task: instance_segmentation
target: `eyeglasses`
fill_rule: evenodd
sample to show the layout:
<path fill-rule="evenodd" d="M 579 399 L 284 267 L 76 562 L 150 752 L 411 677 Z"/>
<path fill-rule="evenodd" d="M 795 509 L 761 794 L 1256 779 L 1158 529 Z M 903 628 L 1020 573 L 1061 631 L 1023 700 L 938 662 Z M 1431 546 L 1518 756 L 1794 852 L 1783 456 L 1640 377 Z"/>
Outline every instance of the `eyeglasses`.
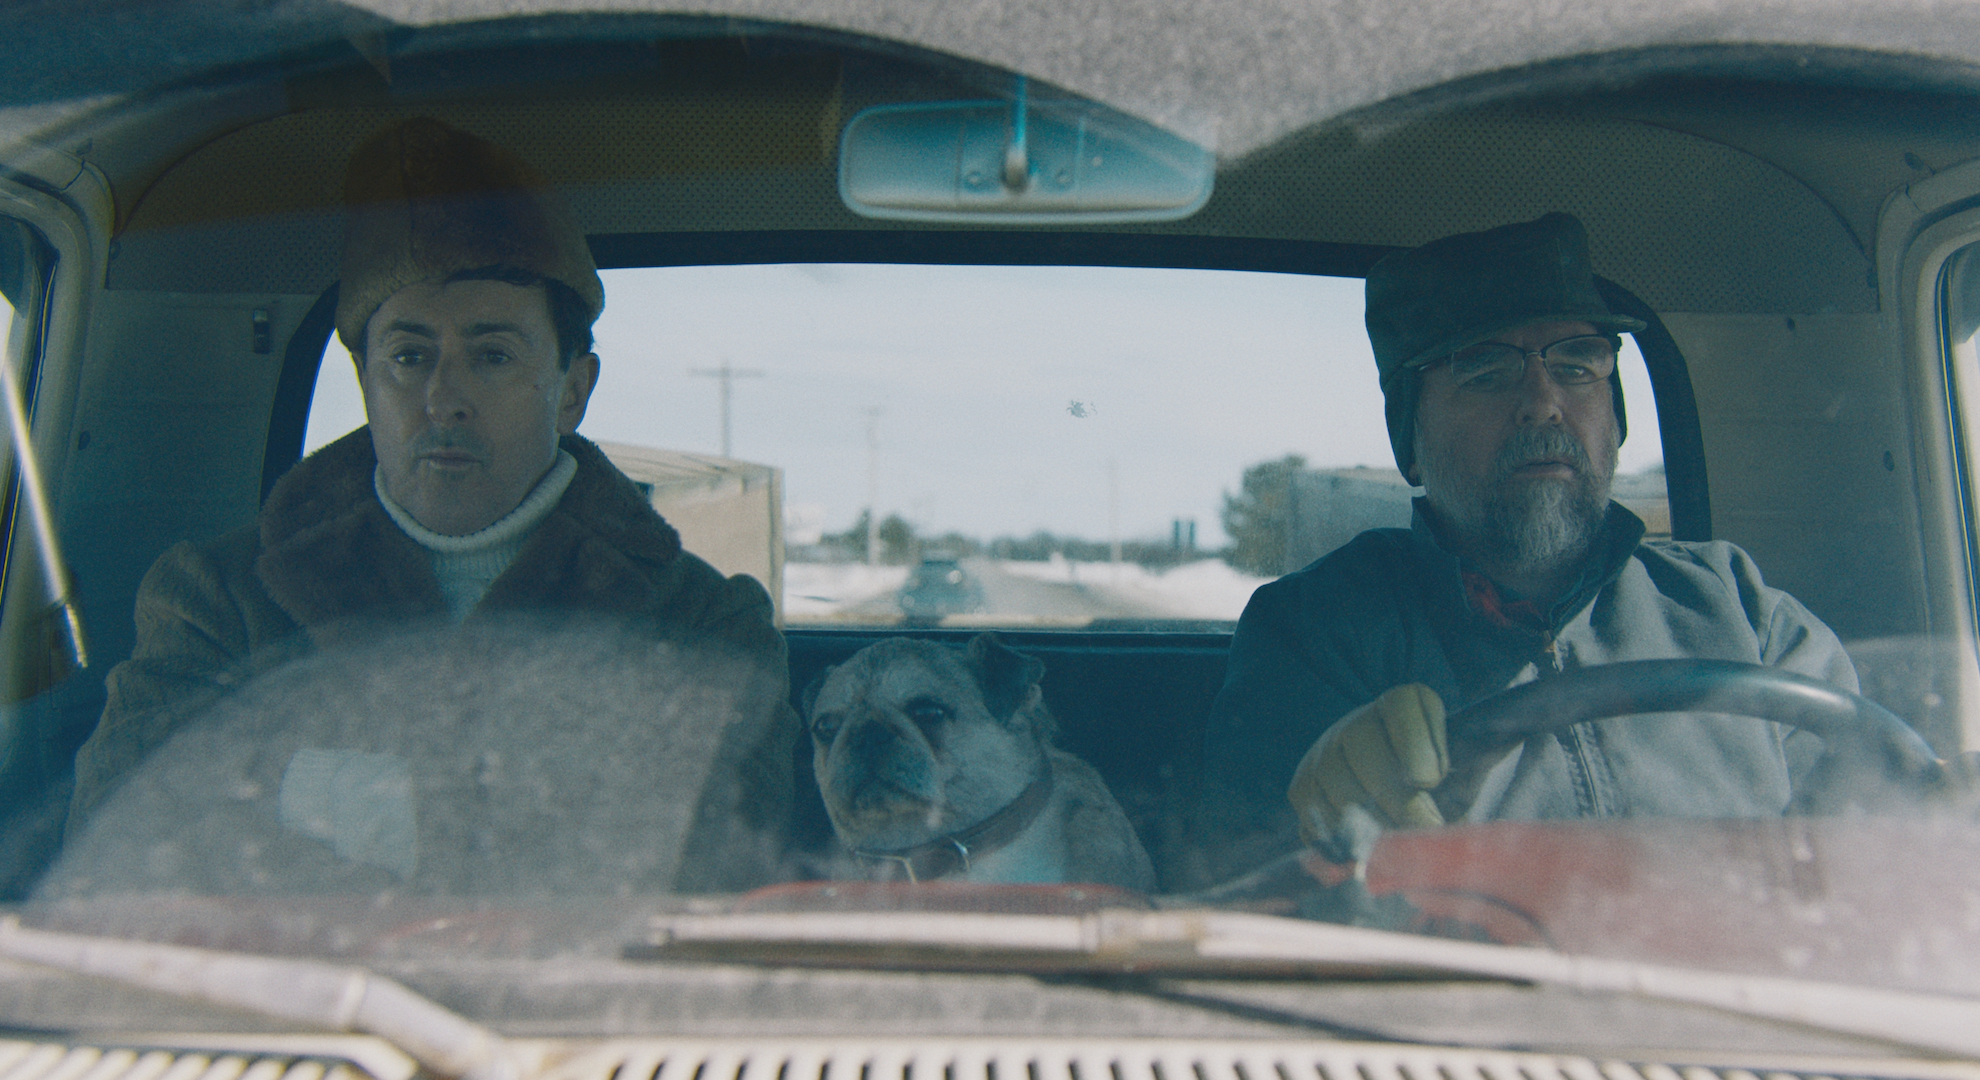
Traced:
<path fill-rule="evenodd" d="M 1486 343 L 1454 354 L 1447 361 L 1458 390 L 1484 394 L 1505 392 L 1514 389 L 1524 379 L 1527 357 L 1538 355 L 1549 377 L 1561 387 L 1578 387 L 1602 382 L 1612 375 L 1617 365 L 1616 340 L 1606 335 L 1581 335 L 1557 341 L 1538 351 L 1498 342 Z"/>

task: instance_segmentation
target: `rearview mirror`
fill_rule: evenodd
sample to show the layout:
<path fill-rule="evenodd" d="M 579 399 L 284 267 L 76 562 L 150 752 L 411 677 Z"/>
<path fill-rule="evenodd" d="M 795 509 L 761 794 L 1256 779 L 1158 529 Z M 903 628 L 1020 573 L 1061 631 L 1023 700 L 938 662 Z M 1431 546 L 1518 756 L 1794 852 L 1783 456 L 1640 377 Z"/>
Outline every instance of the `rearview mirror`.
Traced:
<path fill-rule="evenodd" d="M 1015 102 L 979 101 L 879 106 L 856 113 L 843 132 L 839 164 L 840 196 L 853 212 L 876 219 L 963 223 L 1048 224 L 1167 221 L 1186 217 L 1202 207 L 1212 191 L 1216 159 L 1207 149 L 1144 122 L 1088 102 L 1030 103 L 1021 82 Z"/>

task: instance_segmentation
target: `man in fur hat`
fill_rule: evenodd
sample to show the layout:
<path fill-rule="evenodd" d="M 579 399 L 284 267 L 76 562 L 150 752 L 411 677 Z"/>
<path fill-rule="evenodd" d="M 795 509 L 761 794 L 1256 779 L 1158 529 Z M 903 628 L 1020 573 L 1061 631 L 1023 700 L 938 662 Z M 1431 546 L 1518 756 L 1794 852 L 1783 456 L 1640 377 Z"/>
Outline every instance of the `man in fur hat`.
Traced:
<path fill-rule="evenodd" d="M 1643 523 L 1608 497 L 1625 417 L 1616 361 L 1620 333 L 1644 329 L 1640 321 L 1610 312 L 1596 291 L 1580 221 L 1556 212 L 1538 220 L 1444 239 L 1384 258 L 1367 276 L 1366 323 L 1380 371 L 1393 450 L 1401 472 L 1422 489 L 1410 528 L 1370 530 L 1307 568 L 1256 590 L 1242 616 L 1208 729 L 1203 817 L 1223 859 L 1207 876 L 1242 870 L 1305 840 L 1339 839 L 1355 807 L 1381 827 L 1423 826 L 1458 820 L 1631 816 L 1779 815 L 1820 747 L 1815 737 L 1761 721 L 1703 716 L 1628 717 L 1596 721 L 1528 740 L 1490 762 L 1451 761 L 1444 712 L 1551 672 L 1626 660 L 1706 657 L 1779 666 L 1855 690 L 1857 675 L 1834 633 L 1792 597 L 1767 587 L 1747 554 L 1729 543 L 1643 542 Z"/>
<path fill-rule="evenodd" d="M 580 616 L 619 621 L 655 638 L 743 656 L 783 687 L 786 655 L 764 587 L 743 575 L 727 578 L 682 548 L 679 537 L 595 445 L 575 434 L 600 372 L 590 333 L 605 296 L 582 232 L 543 180 L 505 150 L 433 120 L 420 119 L 379 132 L 354 152 L 345 181 L 347 228 L 335 325 L 357 365 L 369 425 L 312 454 L 278 482 L 253 528 L 204 544 L 181 543 L 161 557 L 140 587 L 135 654 L 108 676 L 108 708 L 78 758 L 70 832 L 123 775 L 230 687 L 302 650 L 362 640 L 405 625 L 475 623 L 505 616 Z M 770 821 L 788 806 L 790 717 L 781 713 L 736 723 L 753 815 Z"/>

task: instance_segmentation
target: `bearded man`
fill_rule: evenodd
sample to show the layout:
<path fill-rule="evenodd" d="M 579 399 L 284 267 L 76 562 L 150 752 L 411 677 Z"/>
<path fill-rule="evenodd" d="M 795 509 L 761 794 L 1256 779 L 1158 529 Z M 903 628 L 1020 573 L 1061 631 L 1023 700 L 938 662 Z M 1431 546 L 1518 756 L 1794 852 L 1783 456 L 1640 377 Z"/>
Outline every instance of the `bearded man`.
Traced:
<path fill-rule="evenodd" d="M 1781 666 L 1855 691 L 1857 675 L 1834 633 L 1792 597 L 1764 585 L 1751 559 L 1732 543 L 1645 541 L 1642 521 L 1608 498 L 1625 422 L 1616 362 L 1621 333 L 1644 329 L 1639 320 L 1611 313 L 1597 294 L 1580 221 L 1558 212 L 1534 221 L 1445 238 L 1383 259 L 1366 278 L 1366 323 L 1380 374 L 1393 453 L 1404 476 L 1420 487 L 1411 528 L 1371 530 L 1301 571 L 1256 590 L 1232 641 L 1227 676 L 1208 724 L 1202 822 L 1210 878 L 1246 869 L 1296 844 L 1340 837 L 1355 807 L 1384 827 L 1426 826 L 1461 820 L 1636 816 L 1759 816 L 1780 814 L 1821 750 L 1819 740 L 1766 721 L 1713 716 L 1614 717 L 1531 738 L 1491 761 L 1450 761 L 1444 712 L 1554 672 L 1624 660 L 1706 658 Z"/>
<path fill-rule="evenodd" d="M 345 180 L 346 228 L 336 327 L 356 363 L 368 424 L 298 463 L 273 489 L 254 526 L 204 542 L 179 544 L 160 557 L 139 588 L 135 654 L 109 674 L 107 710 L 77 757 L 69 833 L 146 757 L 250 677 L 328 646 L 367 647 L 389 634 L 440 634 L 499 621 L 549 628 L 583 623 L 622 629 L 636 640 L 682 647 L 679 656 L 717 657 L 728 683 L 747 669 L 770 705 L 746 716 L 718 717 L 723 762 L 739 763 L 724 796 L 770 833 L 781 826 L 791 801 L 791 741 L 797 725 L 785 702 L 786 654 L 765 588 L 747 576 L 726 577 L 688 551 L 635 485 L 576 431 L 600 373 L 590 334 L 605 295 L 584 235 L 544 178 L 500 147 L 431 119 L 413 119 L 379 132 L 354 151 Z M 760 882 L 766 871 L 731 858 L 681 887 L 731 888 Z M 738 844 L 710 802 L 686 845 L 693 852 Z M 362 754 L 318 769 L 360 768 Z"/>

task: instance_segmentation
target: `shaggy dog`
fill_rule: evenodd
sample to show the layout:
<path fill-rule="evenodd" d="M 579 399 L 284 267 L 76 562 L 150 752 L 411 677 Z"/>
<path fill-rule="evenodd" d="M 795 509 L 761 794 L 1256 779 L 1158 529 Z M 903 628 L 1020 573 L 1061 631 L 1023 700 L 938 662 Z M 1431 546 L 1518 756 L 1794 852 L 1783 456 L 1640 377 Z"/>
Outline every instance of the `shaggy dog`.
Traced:
<path fill-rule="evenodd" d="M 1123 811 L 1090 765 L 1050 745 L 1057 728 L 1040 694 L 1043 663 L 983 634 L 962 651 L 923 641 L 893 637 L 862 650 L 815 682 L 804 698 L 818 784 L 836 832 L 847 848 L 912 880 L 947 878 L 984 882 L 1087 882 L 1149 892 L 1155 884 L 1151 864 Z"/>

